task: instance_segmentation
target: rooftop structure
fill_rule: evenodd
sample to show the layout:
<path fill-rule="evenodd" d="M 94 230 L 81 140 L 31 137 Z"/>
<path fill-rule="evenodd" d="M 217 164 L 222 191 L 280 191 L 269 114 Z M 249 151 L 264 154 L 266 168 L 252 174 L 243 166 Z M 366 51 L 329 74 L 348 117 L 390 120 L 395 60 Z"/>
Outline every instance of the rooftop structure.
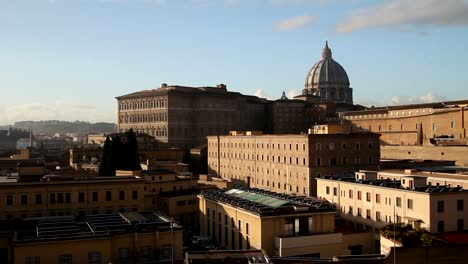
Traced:
<path fill-rule="evenodd" d="M 263 250 L 251 250 L 221 250 L 199 251 L 192 251 L 186 252 L 185 257 L 185 264 L 208 264 L 212 263 L 215 264 L 219 263 L 234 264 L 261 264 L 272 263 L 266 254 Z"/>
<path fill-rule="evenodd" d="M 26 218 L 19 221 L 3 221 L 1 226 L 11 226 L 10 230 L 0 236 L 1 248 L 9 253 L 0 255 L 1 263 L 151 263 L 175 261 L 182 261 L 182 228 L 171 219 L 157 211 L 142 211 L 140 212 L 127 212 L 107 214 L 99 214 L 76 217 L 71 216 Z"/>
<path fill-rule="evenodd" d="M 336 210 L 332 204 L 319 198 L 302 196 L 294 196 L 253 188 L 209 191 L 202 191 L 199 196 L 200 220 L 201 226 L 200 231 L 202 235 L 207 236 L 222 246 L 231 250 L 262 249 L 270 256 L 296 256 L 305 255 L 319 257 L 329 257 L 339 254 L 350 254 L 348 241 L 352 241 L 353 245 L 358 245 L 360 251 L 354 254 L 372 253 L 374 245 L 370 235 L 362 232 L 342 232 L 335 228 L 335 218 Z"/>
<path fill-rule="evenodd" d="M 462 231 L 468 228 L 468 223 L 464 220 L 468 219 L 468 212 L 464 205 L 468 199 L 468 191 L 459 186 L 437 185 L 427 185 L 427 177 L 416 175 L 401 175 L 393 177 L 391 175 L 375 171 L 358 171 L 354 176 L 323 176 L 317 179 L 317 195 L 335 204 L 340 210 L 340 217 L 362 229 L 375 231 L 389 223 L 398 223 L 409 224 L 416 228 L 424 228 L 433 233 L 440 233 L 454 231 Z"/>
<path fill-rule="evenodd" d="M 139 232 L 153 232 L 157 230 L 161 231 L 180 230 L 183 228 L 173 221 L 173 220 L 157 211 L 144 211 L 142 212 L 126 212 L 107 214 L 88 215 L 83 218 L 78 218 L 73 216 L 51 217 L 42 217 L 28 218 L 24 219 L 16 225 L 17 229 L 13 241 L 16 243 L 21 243 L 42 242 L 56 240 L 65 240 L 94 238 Z"/>
<path fill-rule="evenodd" d="M 293 196 L 281 193 L 277 193 L 266 190 L 255 188 L 251 188 L 247 189 L 216 190 L 206 191 L 202 191 L 201 193 L 205 198 L 226 203 L 249 211 L 255 214 L 263 216 L 270 215 L 276 215 L 302 213 L 309 212 L 336 212 L 334 206 L 326 200 L 313 197 L 301 196 Z"/>

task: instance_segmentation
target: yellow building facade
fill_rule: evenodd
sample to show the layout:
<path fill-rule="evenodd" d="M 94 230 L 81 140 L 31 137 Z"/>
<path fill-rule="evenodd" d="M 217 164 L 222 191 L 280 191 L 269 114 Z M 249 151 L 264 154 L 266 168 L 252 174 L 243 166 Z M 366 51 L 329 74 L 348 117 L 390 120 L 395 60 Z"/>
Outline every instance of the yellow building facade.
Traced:
<path fill-rule="evenodd" d="M 144 192 L 145 182 L 141 179 L 133 177 L 82 177 L 57 180 L 42 181 L 28 182 L 0 182 L 0 219 L 5 219 L 50 216 L 80 215 L 106 213 L 113 213 L 121 211 L 139 211 L 144 210 Z"/>
<path fill-rule="evenodd" d="M 153 263 L 157 261 L 181 261 L 183 257 L 182 246 L 182 230 L 180 226 L 174 223 L 167 217 L 155 211 L 146 211 L 142 212 L 132 212 L 87 216 L 83 219 L 71 217 L 46 217 L 25 219 L 17 223 L 17 228 L 14 234 L 10 239 L 10 257 L 11 263 L 25 264 L 48 263 L 130 263 Z"/>
<path fill-rule="evenodd" d="M 427 177 L 415 175 L 400 176 L 395 180 L 389 175 L 381 174 L 383 178 L 379 178 L 377 172 L 360 171 L 356 173 L 355 178 L 332 176 L 317 178 L 318 196 L 336 205 L 340 210 L 340 217 L 352 223 L 356 224 L 358 228 L 373 231 L 390 223 L 400 223 L 409 224 L 419 228 L 424 228 L 433 233 L 439 233 L 455 231 L 462 231 L 468 229 L 468 211 L 465 206 L 468 201 L 468 192 L 461 187 L 452 187 L 440 185 L 427 186 Z"/>
<path fill-rule="evenodd" d="M 335 231 L 335 210 L 326 201 L 310 197 L 296 197 L 280 194 L 258 189 L 232 189 L 230 190 L 208 191 L 202 192 L 199 196 L 201 234 L 209 237 L 228 249 L 242 250 L 251 249 L 262 249 L 270 256 L 293 256 L 306 255 L 320 257 L 329 257 L 342 254 L 350 254 L 349 247 L 354 245 L 363 247 L 362 253 L 373 253 L 373 246 L 371 237 L 366 233 L 343 234 Z"/>

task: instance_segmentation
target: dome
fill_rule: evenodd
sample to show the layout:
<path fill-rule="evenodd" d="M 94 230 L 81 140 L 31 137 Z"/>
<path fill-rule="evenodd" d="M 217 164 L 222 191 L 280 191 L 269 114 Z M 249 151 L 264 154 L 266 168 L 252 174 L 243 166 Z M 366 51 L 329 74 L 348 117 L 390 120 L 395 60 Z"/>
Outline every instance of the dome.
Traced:
<path fill-rule="evenodd" d="M 323 101 L 338 101 L 352 103 L 352 89 L 348 87 L 350 85 L 347 73 L 341 65 L 332 58 L 332 52 L 328 45 L 327 41 L 322 52 L 322 59 L 313 66 L 309 72 L 306 79 L 304 93 L 316 95 L 322 97 Z"/>

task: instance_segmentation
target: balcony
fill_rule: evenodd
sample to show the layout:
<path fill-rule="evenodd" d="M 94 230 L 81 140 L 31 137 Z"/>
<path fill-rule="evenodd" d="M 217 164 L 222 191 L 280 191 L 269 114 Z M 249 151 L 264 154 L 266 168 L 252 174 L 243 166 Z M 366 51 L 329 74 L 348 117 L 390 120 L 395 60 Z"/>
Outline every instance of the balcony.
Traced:
<path fill-rule="evenodd" d="M 312 252 L 320 252 L 324 247 L 328 247 L 332 245 L 337 245 L 342 243 L 343 239 L 342 233 L 323 233 L 319 234 L 316 234 L 304 236 L 278 237 L 275 238 L 275 248 L 277 253 L 278 251 L 279 256 L 287 256 L 308 254 Z"/>

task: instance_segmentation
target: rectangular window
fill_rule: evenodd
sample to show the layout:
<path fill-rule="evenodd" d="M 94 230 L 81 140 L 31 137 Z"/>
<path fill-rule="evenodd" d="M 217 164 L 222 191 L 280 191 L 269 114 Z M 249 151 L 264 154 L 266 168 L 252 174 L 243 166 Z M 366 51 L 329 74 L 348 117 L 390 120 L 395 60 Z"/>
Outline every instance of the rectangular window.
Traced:
<path fill-rule="evenodd" d="M 84 192 L 79 192 L 78 195 L 78 201 L 79 203 L 83 203 L 85 200 L 85 196 Z"/>
<path fill-rule="evenodd" d="M 177 206 L 182 207 L 180 206 L 185 206 L 186 204 L 186 200 L 180 200 L 182 201 L 177 201 L 176 205 L 177 203 Z"/>
<path fill-rule="evenodd" d="M 42 204 L 42 195 L 39 193 L 35 195 L 35 203 L 38 204 Z"/>
<path fill-rule="evenodd" d="M 64 202 L 64 198 L 63 193 L 58 193 L 57 196 L 57 203 L 63 204 L 62 203 Z"/>
<path fill-rule="evenodd" d="M 6 198 L 6 205 L 8 206 L 12 206 L 13 204 L 13 199 L 14 201 L 13 196 L 14 195 L 7 195 Z"/>
<path fill-rule="evenodd" d="M 360 208 L 358 208 L 357 216 L 358 214 L 358 216 L 362 216 L 362 209 Z"/>
<path fill-rule="evenodd" d="M 366 201 L 370 202 L 371 200 L 371 193 L 370 192 L 366 192 Z"/>
<path fill-rule="evenodd" d="M 92 192 L 92 201 L 97 202 L 98 200 L 98 192 Z"/>
<path fill-rule="evenodd" d="M 397 207 L 401 207 L 401 197 L 397 197 L 396 200 L 396 205 Z"/>
<path fill-rule="evenodd" d="M 407 208 L 409 209 L 413 209 L 413 200 L 411 199 L 407 199 Z"/>
<path fill-rule="evenodd" d="M 351 190 L 348 191 L 349 195 L 349 198 L 353 198 L 353 191 Z"/>
<path fill-rule="evenodd" d="M 249 223 L 246 223 L 246 234 L 249 235 L 250 234 Z"/>
<path fill-rule="evenodd" d="M 132 199 L 134 200 L 138 200 L 138 194 L 137 190 L 132 190 Z"/>
<path fill-rule="evenodd" d="M 363 192 L 359 191 L 357 192 L 358 196 L 358 198 L 357 196 L 358 200 L 362 200 L 362 193 Z"/>
<path fill-rule="evenodd" d="M 376 194 L 375 197 L 376 195 L 375 199 L 376 203 L 379 203 L 379 205 L 381 201 L 381 197 L 380 194 Z"/>
<path fill-rule="evenodd" d="M 372 210 L 368 209 L 366 211 L 366 218 L 370 219 L 371 217 L 371 211 Z"/>
<path fill-rule="evenodd" d="M 351 206 L 349 206 L 349 211 L 348 212 L 349 214 L 353 214 L 353 207 Z"/>
<path fill-rule="evenodd" d="M 119 248 L 118 251 L 118 263 L 121 264 L 129 264 L 130 262 L 130 252 L 129 248 Z"/>
<path fill-rule="evenodd" d="M 457 200 L 457 211 L 463 211 L 464 209 L 464 200 Z"/>
<path fill-rule="evenodd" d="M 441 233 L 445 231 L 444 225 L 444 221 L 438 221 L 438 232 Z"/>
<path fill-rule="evenodd" d="M 457 230 L 459 231 L 463 231 L 464 229 L 464 219 L 457 219 Z"/>
<path fill-rule="evenodd" d="M 335 186 L 333 189 L 333 195 L 336 196 L 337 196 L 337 189 Z"/>
<path fill-rule="evenodd" d="M 379 211 L 376 211 L 376 219 L 374 220 L 378 221 L 381 221 L 381 215 Z"/>
<path fill-rule="evenodd" d="M 444 212 L 444 201 L 438 201 L 437 204 L 437 212 L 441 212 L 440 213 Z"/>
<path fill-rule="evenodd" d="M 20 198 L 21 200 L 21 205 L 27 205 L 28 199 L 28 198 L 26 194 L 22 194 L 20 197 L 22 198 Z"/>
<path fill-rule="evenodd" d="M 101 252 L 97 251 L 93 252 L 89 252 L 88 255 L 88 264 L 101 264 Z"/>
<path fill-rule="evenodd" d="M 330 187 L 328 186 L 326 186 L 326 194 L 330 194 Z"/>
<path fill-rule="evenodd" d="M 67 203 L 71 203 L 71 194 L 69 193 L 65 193 L 65 202 Z"/>
<path fill-rule="evenodd" d="M 125 192 L 122 190 L 120 190 L 119 193 L 119 200 L 122 200 L 120 201 L 125 200 Z"/>
<path fill-rule="evenodd" d="M 40 264 L 40 257 L 38 256 L 29 256 L 25 258 L 27 259 L 26 260 L 25 263 L 28 264 Z"/>
<path fill-rule="evenodd" d="M 49 198 L 50 202 L 50 204 L 55 204 L 56 202 L 55 193 L 51 193 Z"/>
<path fill-rule="evenodd" d="M 112 199 L 112 195 L 111 191 L 106 191 L 106 201 L 111 201 Z"/>
<path fill-rule="evenodd" d="M 61 254 L 63 255 L 59 255 L 58 259 L 58 263 L 61 264 L 72 264 L 72 255 L 70 254 Z"/>

